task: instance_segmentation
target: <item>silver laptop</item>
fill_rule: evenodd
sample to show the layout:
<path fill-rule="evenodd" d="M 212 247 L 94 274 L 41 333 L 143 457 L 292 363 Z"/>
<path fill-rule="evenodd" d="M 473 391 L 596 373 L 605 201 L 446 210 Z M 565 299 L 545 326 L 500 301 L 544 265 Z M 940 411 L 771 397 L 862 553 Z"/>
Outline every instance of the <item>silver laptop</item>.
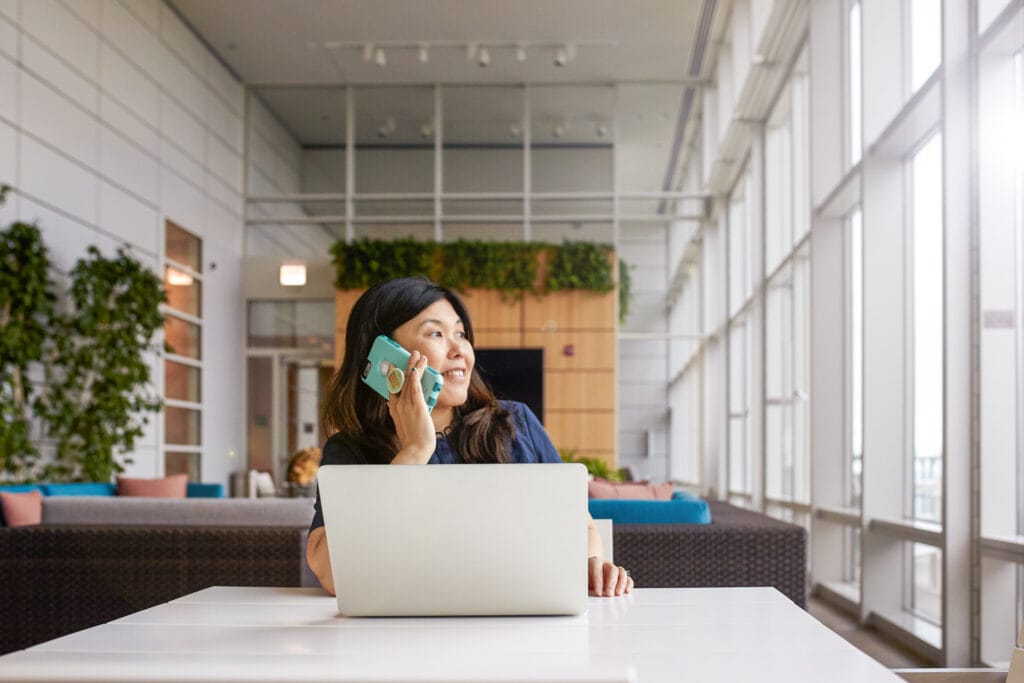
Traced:
<path fill-rule="evenodd" d="M 583 464 L 382 465 L 326 465 L 318 469 L 318 482 L 339 612 L 351 616 L 562 615 L 580 614 L 585 610 L 587 593 L 587 475 Z"/>

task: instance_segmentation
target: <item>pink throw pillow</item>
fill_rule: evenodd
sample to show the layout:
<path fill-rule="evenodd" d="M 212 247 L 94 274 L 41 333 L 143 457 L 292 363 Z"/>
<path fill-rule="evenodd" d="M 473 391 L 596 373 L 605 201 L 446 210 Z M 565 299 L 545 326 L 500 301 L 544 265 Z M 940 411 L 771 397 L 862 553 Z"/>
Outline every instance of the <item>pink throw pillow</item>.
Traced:
<path fill-rule="evenodd" d="M 601 479 L 596 479 L 589 482 L 588 489 L 589 498 L 616 499 L 663 500 L 670 500 L 673 492 L 673 485 L 669 482 L 655 484 L 636 482 L 625 482 L 619 483 Z"/>
<path fill-rule="evenodd" d="M 2 507 L 3 516 L 7 527 L 14 527 L 38 525 L 41 523 L 41 509 L 42 495 L 39 490 L 24 492 L 0 492 L 0 507 Z"/>
<path fill-rule="evenodd" d="M 185 498 L 187 487 L 187 474 L 182 473 L 168 476 L 161 479 L 145 479 L 141 478 L 117 477 L 117 493 L 121 496 L 171 498 Z"/>

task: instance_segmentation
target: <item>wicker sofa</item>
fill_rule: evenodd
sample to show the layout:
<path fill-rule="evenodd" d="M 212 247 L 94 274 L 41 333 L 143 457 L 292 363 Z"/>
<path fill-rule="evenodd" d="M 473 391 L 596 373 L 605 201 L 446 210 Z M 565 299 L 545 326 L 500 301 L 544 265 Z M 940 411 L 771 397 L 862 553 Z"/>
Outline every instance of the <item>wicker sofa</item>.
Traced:
<path fill-rule="evenodd" d="M 160 501 L 154 499 L 76 498 L 44 498 L 42 526 L 0 529 L 0 653 L 5 653 L 127 615 L 212 585 L 292 586 L 317 585 L 305 564 L 305 541 L 312 511 L 309 499 L 235 499 Z M 615 561 L 629 568 L 639 587 L 706 586 L 774 586 L 800 606 L 806 605 L 806 538 L 805 529 L 723 503 L 709 501 L 712 524 L 623 524 L 613 527 Z"/>
<path fill-rule="evenodd" d="M 305 562 L 305 542 L 312 513 L 312 501 L 305 499 L 131 499 L 112 497 L 75 496 L 43 498 L 43 525 L 0 529 L 0 654 L 5 653 L 118 618 L 213 585 L 258 586 L 288 586 L 317 585 Z"/>
<path fill-rule="evenodd" d="M 722 502 L 709 501 L 711 524 L 623 524 L 612 527 L 615 562 L 628 568 L 638 587 L 717 586 L 773 586 L 801 607 L 806 608 L 807 594 L 807 536 L 804 528 Z"/>

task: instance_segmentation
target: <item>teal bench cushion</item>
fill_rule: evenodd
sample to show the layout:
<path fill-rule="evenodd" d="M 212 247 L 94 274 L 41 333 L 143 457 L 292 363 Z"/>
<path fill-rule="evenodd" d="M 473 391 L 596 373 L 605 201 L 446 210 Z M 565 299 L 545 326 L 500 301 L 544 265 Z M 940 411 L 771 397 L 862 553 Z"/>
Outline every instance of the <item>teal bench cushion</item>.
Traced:
<path fill-rule="evenodd" d="M 41 488 L 45 496 L 111 496 L 116 495 L 116 485 L 112 483 L 96 482 L 75 482 L 70 483 L 42 484 Z"/>
<path fill-rule="evenodd" d="M 209 483 L 189 482 L 187 485 L 186 497 L 191 498 L 224 498 L 224 486 L 219 483 Z"/>
<path fill-rule="evenodd" d="M 685 494 L 667 501 L 614 499 L 590 499 L 588 503 L 591 516 L 596 519 L 611 519 L 614 524 L 671 524 L 676 523 L 707 524 L 711 522 L 710 512 L 706 501 Z"/>

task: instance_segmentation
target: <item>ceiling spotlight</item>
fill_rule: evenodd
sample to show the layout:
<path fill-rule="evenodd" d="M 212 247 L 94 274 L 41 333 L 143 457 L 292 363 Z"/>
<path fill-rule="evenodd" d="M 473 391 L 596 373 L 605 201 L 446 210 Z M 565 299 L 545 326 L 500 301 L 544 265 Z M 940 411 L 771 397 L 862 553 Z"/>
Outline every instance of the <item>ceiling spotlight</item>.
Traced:
<path fill-rule="evenodd" d="M 558 48 L 555 54 L 554 63 L 555 66 L 562 67 L 567 63 L 568 59 L 567 52 L 565 48 Z"/>
<path fill-rule="evenodd" d="M 525 62 L 527 57 L 526 50 L 525 46 L 521 45 L 516 47 L 515 56 L 517 62 L 521 63 Z"/>
<path fill-rule="evenodd" d="M 554 126 L 552 133 L 553 137 L 558 138 L 563 137 L 566 131 L 566 125 L 563 123 L 559 123 Z"/>
<path fill-rule="evenodd" d="M 374 63 L 379 67 L 383 67 L 387 64 L 387 60 L 385 52 L 383 48 L 377 48 L 374 54 Z"/>
<path fill-rule="evenodd" d="M 378 126 L 377 133 L 377 138 L 386 138 L 395 131 L 397 126 L 395 118 L 391 117 L 386 119 Z"/>
<path fill-rule="evenodd" d="M 513 138 L 517 138 L 521 135 L 522 129 L 521 131 L 521 127 L 518 123 L 514 123 L 510 125 L 509 132 L 509 136 Z"/>
<path fill-rule="evenodd" d="M 607 136 L 609 132 L 608 127 L 603 123 L 597 125 L 595 133 L 598 137 L 603 138 Z"/>
<path fill-rule="evenodd" d="M 420 127 L 419 131 L 422 138 L 427 139 L 431 137 L 433 133 L 433 126 L 432 122 L 428 121 L 423 123 Z"/>
<path fill-rule="evenodd" d="M 490 57 L 489 52 L 486 47 L 481 47 L 478 52 L 477 57 L 477 64 L 482 68 L 487 67 L 490 63 Z"/>
<path fill-rule="evenodd" d="M 418 59 L 420 63 L 427 63 L 429 60 L 428 44 L 420 44 L 418 52 Z"/>

